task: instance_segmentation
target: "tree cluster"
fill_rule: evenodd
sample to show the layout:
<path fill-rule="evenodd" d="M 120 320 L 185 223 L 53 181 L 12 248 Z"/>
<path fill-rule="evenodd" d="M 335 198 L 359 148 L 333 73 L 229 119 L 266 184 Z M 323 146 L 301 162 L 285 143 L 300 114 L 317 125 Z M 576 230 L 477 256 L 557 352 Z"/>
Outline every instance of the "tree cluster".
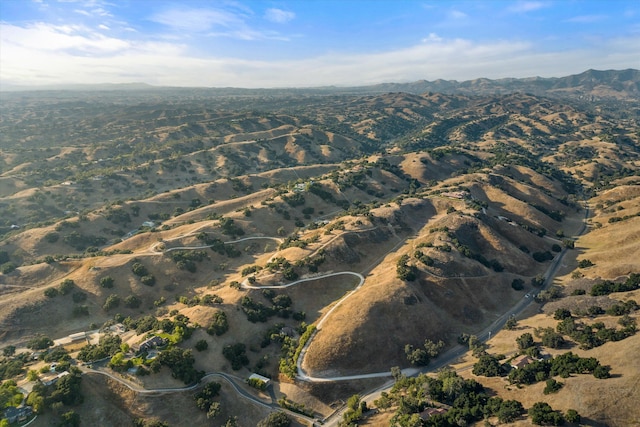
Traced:
<path fill-rule="evenodd" d="M 103 359 L 109 357 L 111 357 L 120 351 L 122 342 L 120 336 L 112 334 L 106 334 L 101 336 L 98 344 L 88 344 L 80 349 L 77 359 L 87 363 Z"/>
<path fill-rule="evenodd" d="M 207 329 L 207 333 L 210 335 L 215 335 L 219 336 L 224 334 L 229 328 L 227 317 L 225 312 L 221 310 L 217 310 L 213 315 L 211 323 Z"/>
<path fill-rule="evenodd" d="M 246 345 L 242 343 L 236 343 L 227 345 L 223 348 L 222 352 L 224 356 L 231 364 L 232 370 L 239 370 L 244 366 L 249 364 L 249 360 L 246 354 Z"/>
<path fill-rule="evenodd" d="M 391 420 L 390 425 L 407 427 L 412 426 L 452 426 L 467 425 L 490 416 L 497 416 L 502 423 L 512 422 L 526 412 L 520 402 L 513 400 L 506 401 L 498 397 L 490 397 L 482 385 L 473 379 L 465 380 L 454 371 L 446 370 L 440 372 L 435 379 L 422 374 L 417 377 L 407 377 L 398 372 L 394 376 L 396 381 L 390 392 L 383 392 L 380 398 L 373 403 L 382 411 L 395 406 L 395 412 Z M 433 402 L 440 402 L 450 405 L 445 414 L 435 414 L 423 421 L 419 413 L 430 407 L 439 406 Z"/>
<path fill-rule="evenodd" d="M 436 343 L 428 339 L 424 341 L 423 347 L 417 347 L 417 348 L 410 344 L 405 345 L 405 353 L 411 364 L 419 366 L 425 366 L 429 364 L 430 359 L 436 357 L 444 346 L 444 342 L 440 340 Z"/>
<path fill-rule="evenodd" d="M 596 296 L 607 295 L 611 293 L 618 292 L 625 292 L 635 290 L 640 288 L 640 273 L 632 273 L 624 282 L 620 282 L 616 283 L 611 281 L 604 281 L 597 284 L 593 285 L 590 291 L 590 296 Z"/>
<path fill-rule="evenodd" d="M 409 256 L 405 254 L 400 257 L 396 264 L 396 270 L 397 276 L 400 280 L 407 281 L 412 281 L 416 280 L 418 273 L 418 269 L 414 266 L 408 264 Z"/>
<path fill-rule="evenodd" d="M 173 377 L 181 380 L 186 384 L 196 383 L 204 376 L 204 372 L 196 370 L 194 367 L 195 360 L 190 349 L 184 349 L 177 347 L 173 347 L 161 352 L 158 356 L 159 363 L 170 368 Z"/>
<path fill-rule="evenodd" d="M 216 382 L 210 382 L 203 386 L 201 390 L 194 395 L 194 399 L 197 407 L 202 411 L 207 411 L 207 418 L 213 418 L 219 414 L 220 410 L 220 403 L 214 400 L 219 394 L 221 388 L 221 384 Z"/>

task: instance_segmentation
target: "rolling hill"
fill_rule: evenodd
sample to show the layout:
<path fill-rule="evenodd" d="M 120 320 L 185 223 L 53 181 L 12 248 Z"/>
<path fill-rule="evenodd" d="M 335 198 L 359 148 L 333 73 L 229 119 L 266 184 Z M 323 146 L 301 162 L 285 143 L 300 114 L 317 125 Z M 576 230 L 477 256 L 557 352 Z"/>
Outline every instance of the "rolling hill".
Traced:
<path fill-rule="evenodd" d="M 73 407 L 85 423 L 112 424 L 153 416 L 181 426 L 191 411 L 206 422 L 188 390 L 149 396 L 134 390 L 176 389 L 207 373 L 204 382 L 221 381 L 222 395 L 215 426 L 236 415 L 241 425 L 254 425 L 276 407 L 286 407 L 301 426 L 328 417 L 351 395 L 379 386 L 394 366 L 412 368 L 407 353 L 425 343 L 443 341 L 443 351 L 455 348 L 461 335 L 480 334 L 522 301 L 537 299 L 519 319 L 529 327 L 549 323 L 557 307 L 609 306 L 638 297 L 633 293 L 612 294 L 606 302 L 585 294 L 597 280 L 621 280 L 638 271 L 640 196 L 640 143 L 638 131 L 638 71 L 590 71 L 567 78 L 401 84 L 349 89 L 259 90 L 146 88 L 142 90 L 14 92 L 2 94 L 0 140 L 0 341 L 5 348 L 23 349 L 42 334 L 53 339 L 123 324 L 118 336 L 124 345 L 108 354 L 112 367 L 84 368 L 83 388 L 87 403 Z M 29 369 L 40 369 L 45 363 L 18 359 L 7 352 L 0 363 L 4 379 L 15 377 L 23 384 Z M 609 404 L 587 414 L 594 422 L 627 425 L 640 415 L 630 410 L 627 418 Z M 131 353 L 151 333 L 170 341 L 156 362 Z M 243 382 L 253 372 L 272 379 L 267 393 L 249 387 Z M 177 373 L 167 355 L 181 351 L 191 366 Z M 611 367 L 624 378 L 637 378 L 638 369 L 625 364 Z M 33 425 L 57 423 L 55 410 L 38 417 Z M 128 374 L 117 366 L 122 358 L 141 375 Z M 597 388 L 606 402 L 614 399 L 605 382 Z M 590 410 L 567 398 L 564 402 L 583 414 Z M 384 413 L 368 425 L 389 425 Z M 632 336 L 615 344 L 617 349 L 637 341 Z M 554 283 L 540 282 L 557 267 Z M 79 346 L 64 345 L 75 359 Z M 20 365 L 12 377 L 6 367 Z M 588 230 L 580 234 L 586 213 Z M 242 389 L 249 401 L 236 399 Z"/>

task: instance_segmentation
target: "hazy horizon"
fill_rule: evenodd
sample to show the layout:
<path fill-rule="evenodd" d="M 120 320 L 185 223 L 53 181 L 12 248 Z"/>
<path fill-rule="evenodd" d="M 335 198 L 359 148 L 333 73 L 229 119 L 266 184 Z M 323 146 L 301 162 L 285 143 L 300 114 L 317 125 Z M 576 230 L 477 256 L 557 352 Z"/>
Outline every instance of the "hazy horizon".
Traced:
<path fill-rule="evenodd" d="M 166 1 L 143 1 L 114 3 L 101 0 L 7 0 L 0 7 L 0 83 L 1 88 L 144 83 L 155 86 L 237 88 L 302 88 L 332 86 L 360 86 L 391 82 L 402 83 L 424 80 L 459 80 L 540 77 L 561 77 L 592 70 L 640 68 L 640 7 L 636 2 L 624 0 L 610 2 L 584 1 L 402 1 L 278 1 L 186 1 L 179 5 Z"/>

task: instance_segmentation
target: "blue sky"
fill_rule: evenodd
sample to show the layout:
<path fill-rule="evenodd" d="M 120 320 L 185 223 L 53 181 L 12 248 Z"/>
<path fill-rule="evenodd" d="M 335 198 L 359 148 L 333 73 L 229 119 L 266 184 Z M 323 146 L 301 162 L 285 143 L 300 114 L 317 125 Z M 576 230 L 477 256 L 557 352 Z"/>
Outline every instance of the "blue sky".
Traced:
<path fill-rule="evenodd" d="M 332 85 L 359 85 L 420 80 L 552 76 L 575 74 L 590 68 L 599 69 L 640 68 L 640 2 L 623 0 L 595 1 L 563 0 L 489 1 L 337 0 L 211 1 L 117 0 L 0 0 L 0 86 L 85 83 L 118 83 L 143 82 L 155 85 L 224 87 L 302 87 Z"/>

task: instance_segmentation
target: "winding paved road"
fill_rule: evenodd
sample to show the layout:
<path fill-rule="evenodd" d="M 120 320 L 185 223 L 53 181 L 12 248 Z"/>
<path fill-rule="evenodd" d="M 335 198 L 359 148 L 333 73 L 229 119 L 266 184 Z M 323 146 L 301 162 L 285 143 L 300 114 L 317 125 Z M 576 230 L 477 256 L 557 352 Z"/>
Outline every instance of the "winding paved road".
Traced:
<path fill-rule="evenodd" d="M 329 382 L 391 377 L 391 371 L 365 374 L 328 377 L 316 377 L 306 374 L 301 366 L 305 355 L 314 337 L 335 309 L 362 287 L 365 281 L 364 275 L 350 271 L 344 271 L 303 278 L 287 284 L 266 286 L 253 286 L 243 283 L 241 288 L 252 289 L 285 288 L 307 282 L 343 275 L 352 275 L 358 278 L 359 282 L 354 289 L 342 297 L 318 322 L 314 333 L 304 346 L 296 363 L 297 367 L 297 378 L 304 381 L 313 382 Z M 502 328 L 509 317 L 516 316 L 526 309 L 535 298 L 528 294 L 486 328 L 477 334 L 478 340 L 485 341 Z M 412 376 L 436 370 L 450 364 L 469 350 L 465 347 L 458 345 L 448 350 L 433 360 L 429 366 L 424 368 L 410 368 L 402 371 L 403 375 Z M 199 384 L 180 388 L 144 389 L 131 382 L 107 372 L 84 367 L 82 372 L 105 375 L 123 384 L 132 390 L 141 393 L 173 393 L 194 390 Z M 284 410 L 275 403 L 266 403 L 236 385 L 231 376 L 222 372 L 212 372 L 207 374 L 202 379 L 214 376 L 222 378 L 228 382 L 240 396 L 266 408 Z M 545 274 L 545 280 L 541 289 L 545 289 L 551 284 L 568 249 L 564 248 L 554 259 Z M 393 381 L 389 381 L 364 395 L 363 400 L 372 400 L 383 391 L 393 386 Z M 337 411 L 325 420 L 327 426 L 335 426 L 341 418 L 343 411 Z M 267 237 L 248 237 L 223 243 L 236 243 L 256 239 L 268 239 L 282 242 L 281 238 Z M 589 209 L 585 207 L 585 216 L 582 226 L 577 235 L 582 235 L 587 228 L 586 221 L 589 214 Z M 206 246 L 172 248 L 165 251 L 198 249 L 210 247 Z M 285 410 L 290 415 L 311 421 L 315 419 Z M 151 249 L 155 251 L 155 244 Z"/>

